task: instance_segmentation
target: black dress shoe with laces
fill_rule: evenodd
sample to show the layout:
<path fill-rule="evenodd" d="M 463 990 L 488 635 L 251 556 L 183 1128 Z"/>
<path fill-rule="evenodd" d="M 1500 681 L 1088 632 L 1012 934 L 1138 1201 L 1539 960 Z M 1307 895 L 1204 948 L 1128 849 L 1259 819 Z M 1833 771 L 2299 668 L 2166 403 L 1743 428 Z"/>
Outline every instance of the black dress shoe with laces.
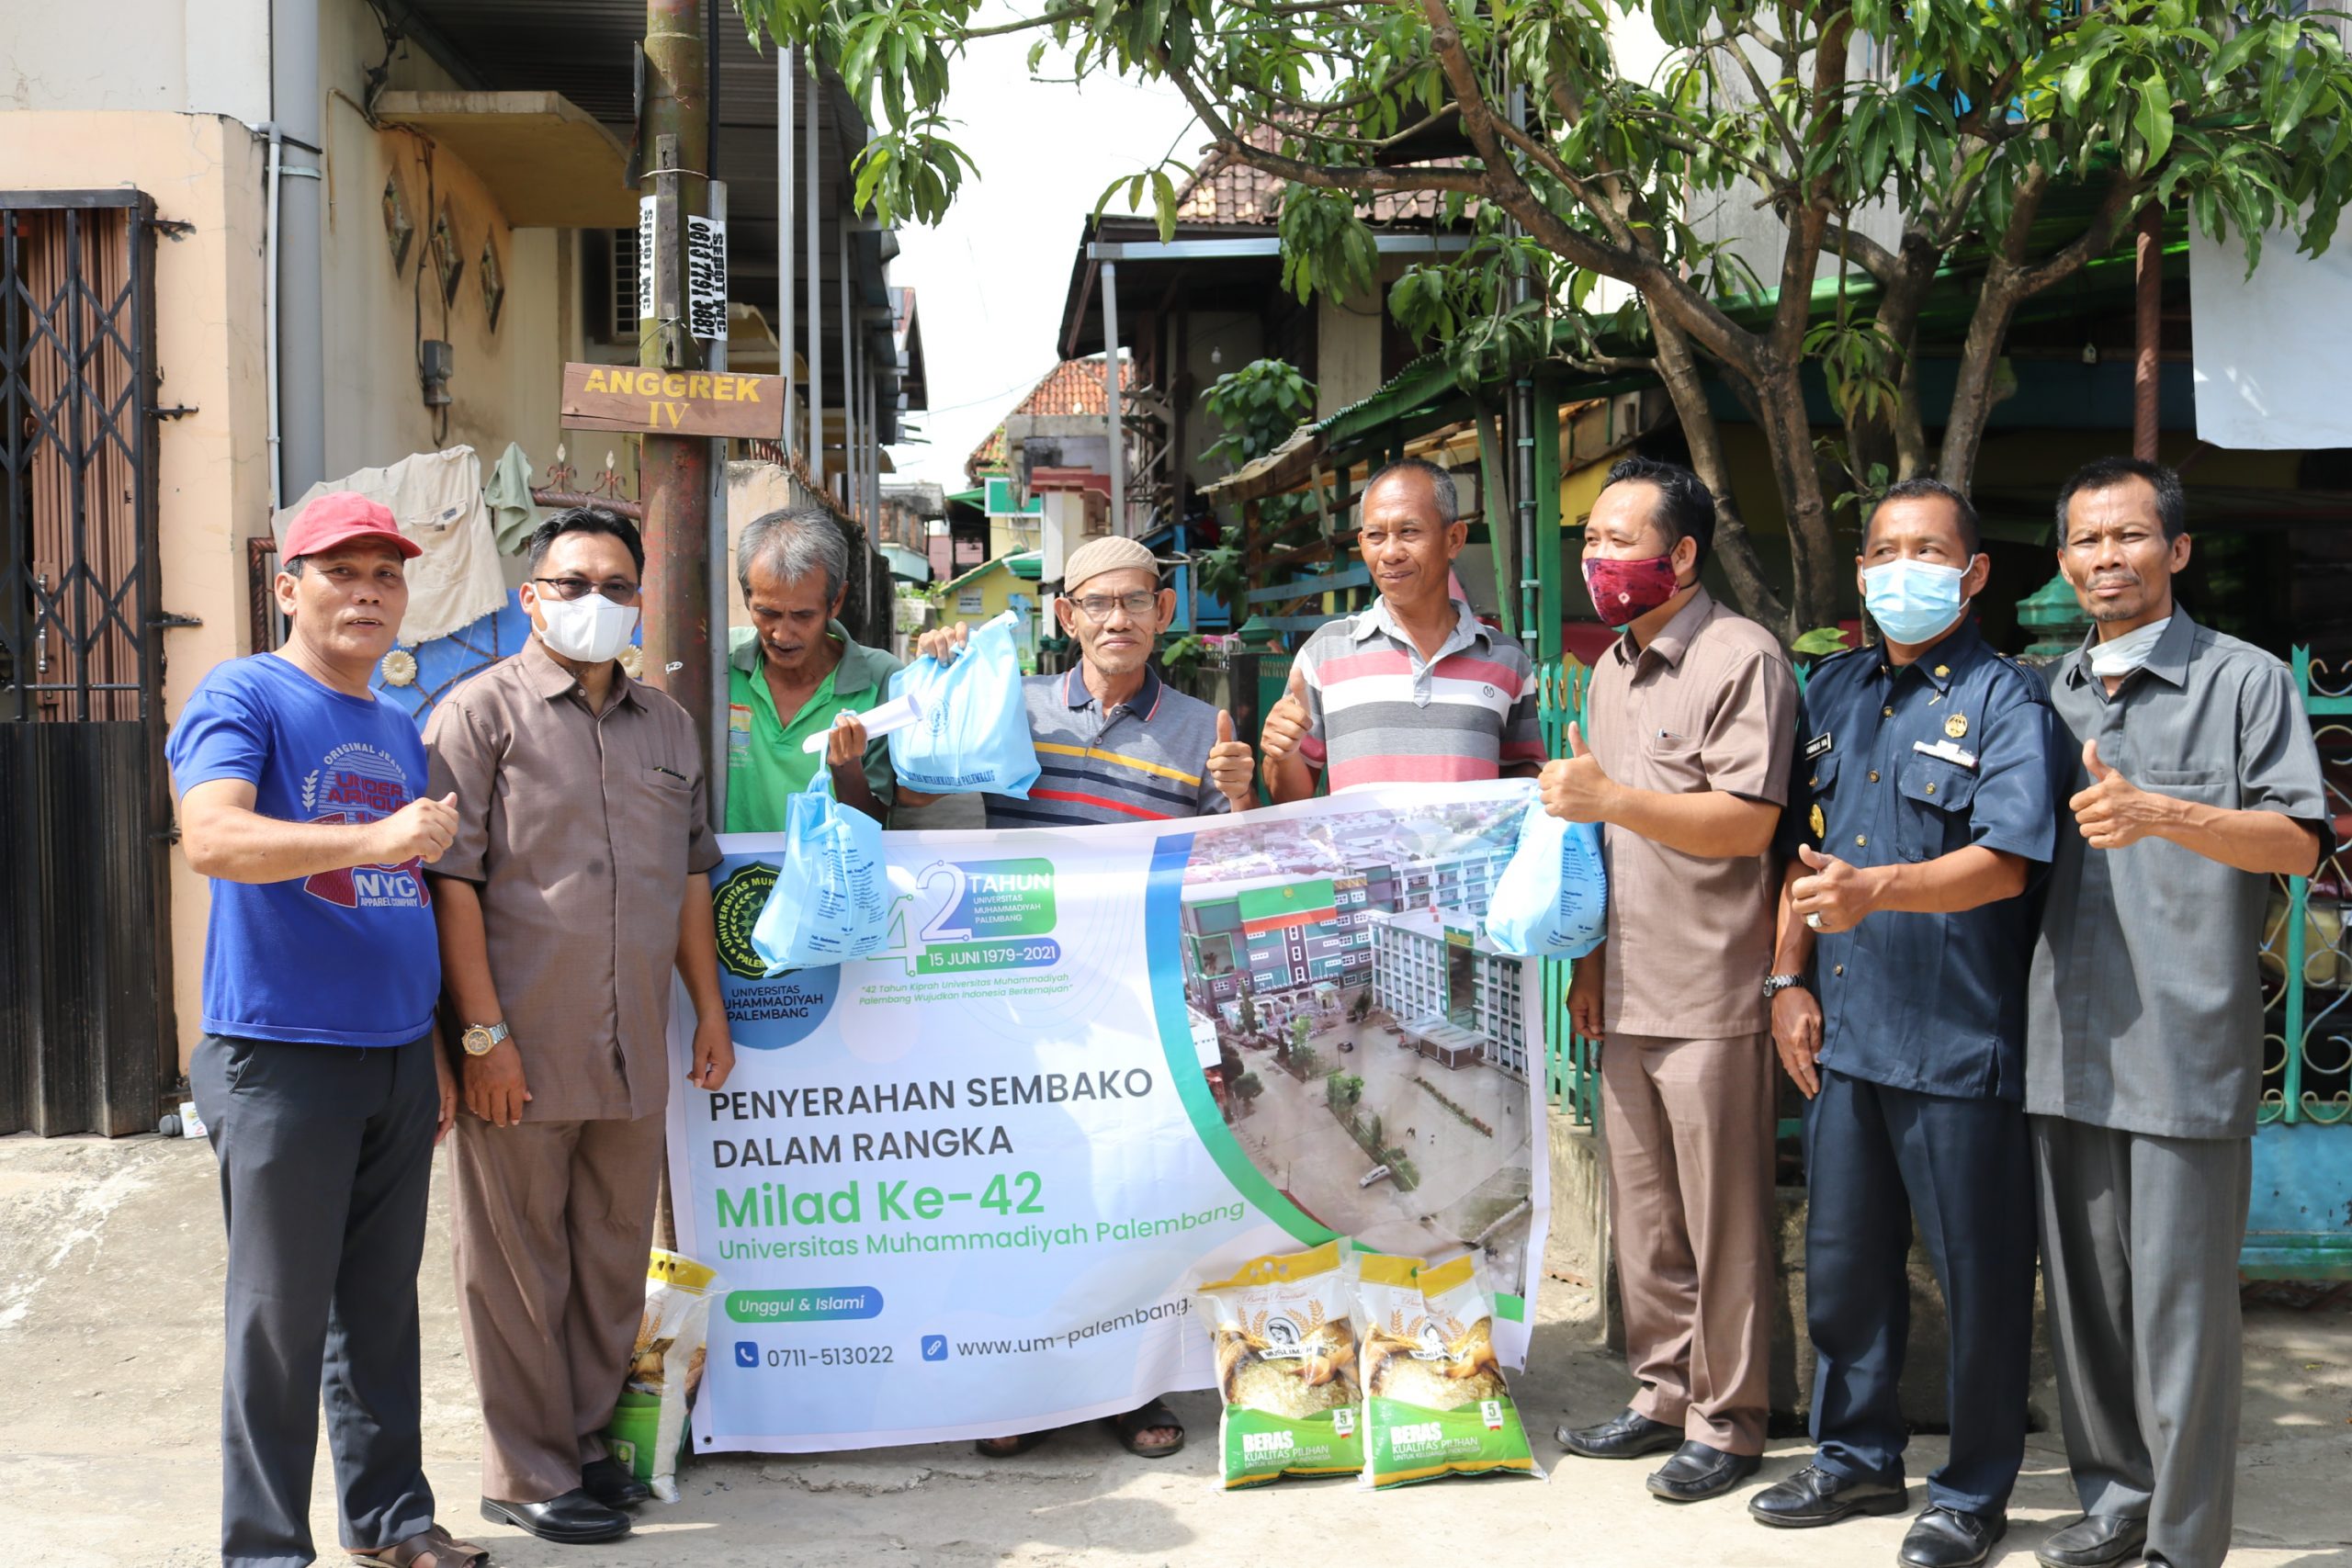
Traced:
<path fill-rule="evenodd" d="M 2037 1560 L 2047 1568 L 2107 1568 L 2142 1557 L 2147 1538 L 2145 1518 L 2089 1514 L 2050 1535 L 2036 1551 Z"/>
<path fill-rule="evenodd" d="M 1646 1479 L 1646 1487 L 1654 1496 L 1681 1504 L 1718 1497 L 1757 1472 L 1760 1465 L 1760 1456 L 1731 1454 L 1691 1439 L 1681 1444 L 1668 1461 Z"/>
<path fill-rule="evenodd" d="M 1938 1506 L 1921 1512 L 1906 1535 L 1897 1559 L 1906 1568 L 1973 1568 L 1986 1560 L 1993 1546 L 2007 1533 L 2006 1515 L 1980 1516 Z"/>
<path fill-rule="evenodd" d="M 1634 1459 L 1677 1448 L 1682 1441 L 1682 1428 L 1649 1419 L 1628 1408 L 1603 1424 L 1576 1430 L 1563 1425 L 1555 1430 L 1555 1438 L 1570 1453 L 1591 1459 Z"/>
<path fill-rule="evenodd" d="M 651 1489 L 613 1458 L 607 1457 L 583 1464 L 581 1476 L 582 1487 L 594 1500 L 609 1508 L 619 1510 L 635 1508 L 650 1499 Z"/>
<path fill-rule="evenodd" d="M 527 1503 L 482 1498 L 480 1506 L 484 1519 L 511 1525 L 544 1540 L 564 1544 L 588 1544 L 615 1540 L 629 1532 L 631 1526 L 628 1516 L 597 1501 L 582 1487 L 542 1502 Z"/>
<path fill-rule="evenodd" d="M 1759 1522 L 1778 1528 L 1809 1528 L 1832 1524 L 1857 1515 L 1888 1516 L 1906 1510 L 1910 1502 L 1907 1487 L 1838 1476 L 1814 1465 L 1809 1465 L 1750 1499 L 1747 1509 Z"/>

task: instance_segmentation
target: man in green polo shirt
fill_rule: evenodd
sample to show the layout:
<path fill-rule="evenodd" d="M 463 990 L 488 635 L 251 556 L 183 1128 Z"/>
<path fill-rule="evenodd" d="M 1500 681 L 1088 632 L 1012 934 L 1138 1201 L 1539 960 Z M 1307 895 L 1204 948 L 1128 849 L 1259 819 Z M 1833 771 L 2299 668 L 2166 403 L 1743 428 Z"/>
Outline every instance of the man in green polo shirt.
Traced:
<path fill-rule="evenodd" d="M 886 741 L 869 740 L 856 716 L 885 703 L 899 660 L 852 639 L 837 618 L 845 595 L 849 559 L 847 546 L 832 516 L 818 507 L 797 507 L 767 513 L 746 525 L 736 550 L 738 578 L 754 626 L 731 630 L 726 832 L 781 831 L 786 827 L 788 798 L 808 787 L 815 773 L 819 754 L 803 749 L 809 737 L 831 733 L 824 755 L 838 800 L 885 821 L 893 795 L 893 776 Z"/>

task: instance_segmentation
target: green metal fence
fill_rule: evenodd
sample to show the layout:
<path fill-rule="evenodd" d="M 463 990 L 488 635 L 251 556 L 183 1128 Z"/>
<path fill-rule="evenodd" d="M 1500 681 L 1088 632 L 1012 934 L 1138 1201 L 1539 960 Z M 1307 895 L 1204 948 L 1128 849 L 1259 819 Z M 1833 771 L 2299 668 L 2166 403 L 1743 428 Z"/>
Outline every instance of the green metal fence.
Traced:
<path fill-rule="evenodd" d="M 1555 1111 L 1580 1128 L 1596 1124 L 1599 1059 L 1596 1043 L 1574 1032 L 1566 1004 L 1574 964 L 1566 960 L 1541 960 L 1544 1072 L 1547 1098 Z M 1547 756 L 1567 755 L 1566 730 L 1570 720 L 1585 723 L 1590 670 L 1572 657 L 1543 662 L 1538 668 L 1539 716 Z"/>
<path fill-rule="evenodd" d="M 2352 885 L 2352 852 L 2335 845 L 2311 878 L 2283 878 L 2266 925 L 2260 954 L 2266 1003 L 2264 1082 L 2257 1119 L 2264 1124 L 2345 1124 L 2352 1122 L 2352 939 L 2347 939 L 2344 919 Z M 2352 788 L 2345 782 L 2352 764 L 2352 671 L 2336 671 L 2312 660 L 2309 648 L 2296 648 L 2290 666 L 2329 772 L 2327 800 L 2332 816 L 2352 815 Z"/>

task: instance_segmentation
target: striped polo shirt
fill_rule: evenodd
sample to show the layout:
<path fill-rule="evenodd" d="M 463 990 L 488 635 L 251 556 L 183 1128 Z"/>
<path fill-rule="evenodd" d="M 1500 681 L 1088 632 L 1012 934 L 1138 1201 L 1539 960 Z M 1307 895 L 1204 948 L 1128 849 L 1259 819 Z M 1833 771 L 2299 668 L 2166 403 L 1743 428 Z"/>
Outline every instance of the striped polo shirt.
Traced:
<path fill-rule="evenodd" d="M 1394 619 L 1384 598 L 1363 614 L 1325 624 L 1309 638 L 1294 661 L 1304 675 L 1311 728 L 1299 751 L 1310 767 L 1327 772 L 1332 792 L 1374 784 L 1493 780 L 1508 765 L 1544 761 L 1532 662 L 1516 643 L 1481 624 L 1466 604 L 1453 600 L 1457 622 L 1434 660 L 1425 660 Z"/>
<path fill-rule="evenodd" d="M 1078 671 L 1026 677 L 1022 684 L 1041 773 L 1023 800 L 989 793 L 983 797 L 988 825 L 992 828 L 1061 826 L 1192 818 L 1230 811 L 1230 802 L 1205 773 L 1206 757 L 1216 742 L 1217 711 L 1197 699 L 1169 689 L 1156 671 L 1147 667 L 1142 686 L 1131 699 L 1103 713 Z"/>

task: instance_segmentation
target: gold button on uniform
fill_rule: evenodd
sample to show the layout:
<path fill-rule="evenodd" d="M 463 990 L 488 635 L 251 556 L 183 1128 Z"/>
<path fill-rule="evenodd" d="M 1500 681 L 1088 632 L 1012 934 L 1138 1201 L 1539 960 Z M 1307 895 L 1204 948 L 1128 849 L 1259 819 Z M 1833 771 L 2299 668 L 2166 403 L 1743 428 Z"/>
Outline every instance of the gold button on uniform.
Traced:
<path fill-rule="evenodd" d="M 1855 842 L 1857 847 L 1867 847 L 1867 835 L 1856 835 Z"/>
<path fill-rule="evenodd" d="M 1889 717 L 1894 716 L 1894 711 L 1891 705 L 1887 705 L 1883 708 L 1883 716 Z"/>
<path fill-rule="evenodd" d="M 1842 977 L 1843 972 L 1843 964 L 1834 965 L 1833 974 L 1836 976 Z"/>
<path fill-rule="evenodd" d="M 1875 783 L 1880 781 L 1880 774 L 1878 771 L 1873 770 L 1869 773 L 1868 777 L 1869 782 Z"/>
<path fill-rule="evenodd" d="M 1925 786 L 1925 794 L 1931 795 L 1936 793 L 1936 787 L 1934 784 L 1930 783 Z"/>

